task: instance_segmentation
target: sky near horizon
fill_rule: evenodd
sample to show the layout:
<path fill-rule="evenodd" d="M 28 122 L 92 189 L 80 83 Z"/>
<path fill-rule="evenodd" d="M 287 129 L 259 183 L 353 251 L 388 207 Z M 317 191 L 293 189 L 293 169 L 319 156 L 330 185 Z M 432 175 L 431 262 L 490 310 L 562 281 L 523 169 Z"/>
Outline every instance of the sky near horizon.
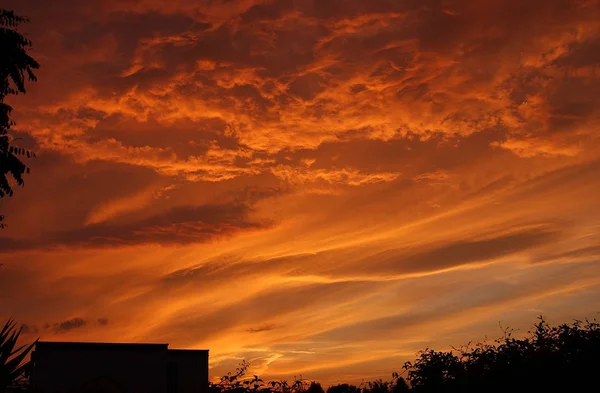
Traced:
<path fill-rule="evenodd" d="M 210 348 L 212 377 L 234 370 L 242 358 L 251 361 L 252 371 L 268 378 L 306 377 L 328 383 L 386 377 L 426 346 L 441 348 L 500 335 L 502 325 L 526 330 L 540 313 L 555 323 L 596 316 L 600 310 L 600 2 L 596 0 L 124 0 L 7 0 L 1 5 L 31 19 L 21 30 L 34 42 L 32 53 L 41 65 L 36 83 L 27 84 L 27 94 L 11 98 L 19 143 L 38 152 L 24 186 L 0 203 L 9 228 L 0 231 L 0 316 L 13 317 L 27 326 L 26 338 L 79 341 L 163 342 L 179 348 Z"/>

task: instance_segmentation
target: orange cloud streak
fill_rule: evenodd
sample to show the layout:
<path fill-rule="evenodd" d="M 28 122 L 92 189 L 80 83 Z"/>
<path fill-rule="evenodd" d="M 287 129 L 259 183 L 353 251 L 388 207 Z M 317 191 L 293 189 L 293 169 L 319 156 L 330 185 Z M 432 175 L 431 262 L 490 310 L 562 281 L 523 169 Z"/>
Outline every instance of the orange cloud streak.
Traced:
<path fill-rule="evenodd" d="M 541 312 L 558 322 L 574 317 L 593 316 L 600 291 L 600 217 L 598 210 L 600 155 L 600 56 L 600 9 L 598 1 L 534 0 L 523 2 L 460 0 L 394 1 L 328 0 L 161 1 L 157 0 L 54 2 L 8 0 L 7 7 L 32 19 L 26 28 L 41 66 L 38 82 L 13 100 L 16 136 L 38 153 L 25 187 L 0 204 L 10 226 L 0 233 L 0 314 L 13 316 L 27 325 L 27 337 L 59 340 L 164 341 L 176 347 L 210 347 L 213 377 L 234 369 L 240 359 L 252 360 L 253 370 L 272 378 L 289 378 L 299 373 L 327 384 L 388 376 L 424 346 L 446 347 L 497 334 L 498 320 L 524 328 Z"/>

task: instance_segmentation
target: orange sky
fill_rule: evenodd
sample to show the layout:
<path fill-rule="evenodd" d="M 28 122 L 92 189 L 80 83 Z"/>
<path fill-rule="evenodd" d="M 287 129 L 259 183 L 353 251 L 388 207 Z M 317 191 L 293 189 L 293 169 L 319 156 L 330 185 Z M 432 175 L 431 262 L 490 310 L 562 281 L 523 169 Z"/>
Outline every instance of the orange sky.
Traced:
<path fill-rule="evenodd" d="M 34 57 L 43 65 L 27 94 L 11 99 L 20 143 L 39 152 L 25 186 L 0 203 L 9 227 L 0 232 L 0 316 L 11 316 L 28 326 L 28 339 L 145 342 L 168 342 L 173 347 L 211 349 L 212 376 L 231 370 L 243 359 L 252 361 L 252 371 L 273 379 L 300 375 L 326 383 L 388 377 L 426 345 L 443 348 L 501 334 L 499 323 L 527 330 L 541 312 L 552 322 L 595 316 L 600 309 L 600 174 L 600 5 L 598 0 L 74 0 L 7 0 L 2 5 L 32 19 L 23 29 L 34 43 Z"/>

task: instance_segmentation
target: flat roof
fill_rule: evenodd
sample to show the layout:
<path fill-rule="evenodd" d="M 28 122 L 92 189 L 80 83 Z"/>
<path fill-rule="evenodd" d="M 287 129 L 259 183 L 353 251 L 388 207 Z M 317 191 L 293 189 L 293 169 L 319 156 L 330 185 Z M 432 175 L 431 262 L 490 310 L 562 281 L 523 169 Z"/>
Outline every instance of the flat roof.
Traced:
<path fill-rule="evenodd" d="M 35 350 L 68 350 L 72 351 L 81 350 L 117 350 L 140 351 L 167 351 L 171 353 L 179 355 L 190 354 L 196 354 L 200 352 L 209 352 L 209 350 L 201 349 L 168 349 L 169 344 L 157 343 L 118 343 L 96 342 L 64 342 L 42 341 L 38 341 L 35 346 Z"/>
<path fill-rule="evenodd" d="M 117 343 L 95 342 L 60 342 L 40 341 L 36 343 L 35 349 L 38 350 L 133 350 L 137 351 L 142 350 L 168 350 L 168 344 L 140 343 Z"/>
<path fill-rule="evenodd" d="M 206 349 L 168 349 L 169 354 L 182 355 L 190 354 L 207 353 L 210 351 Z"/>

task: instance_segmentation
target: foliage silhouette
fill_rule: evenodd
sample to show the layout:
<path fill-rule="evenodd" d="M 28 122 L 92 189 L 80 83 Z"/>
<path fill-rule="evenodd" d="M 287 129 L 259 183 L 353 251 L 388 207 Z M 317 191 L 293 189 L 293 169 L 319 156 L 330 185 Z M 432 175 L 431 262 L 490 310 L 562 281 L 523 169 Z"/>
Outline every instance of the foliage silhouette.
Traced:
<path fill-rule="evenodd" d="M 347 384 L 343 383 L 345 384 L 340 384 L 332 386 L 331 386 L 327 389 L 327 393 L 361 393 L 361 389 L 356 386 Z"/>
<path fill-rule="evenodd" d="M 326 393 L 320 383 L 316 382 L 311 382 L 305 393 Z"/>
<path fill-rule="evenodd" d="M 244 360 L 237 369 L 235 373 L 229 373 L 221 378 L 219 383 L 209 383 L 209 392 L 214 393 L 220 392 L 237 393 L 255 392 L 268 393 L 319 393 L 323 391 L 320 385 L 313 382 L 302 379 L 302 377 L 297 378 L 291 383 L 285 380 L 265 382 L 256 375 L 251 378 L 246 377 L 246 372 L 251 364 Z"/>
<path fill-rule="evenodd" d="M 415 362 L 408 362 L 403 366 L 406 379 L 394 372 L 391 381 L 376 380 L 359 386 L 340 384 L 328 387 L 327 393 L 355 393 L 452 392 L 493 392 L 582 391 L 588 387 L 598 387 L 597 373 L 600 368 L 600 324 L 594 320 L 579 321 L 552 327 L 540 316 L 538 322 L 525 338 L 515 338 L 511 330 L 505 329 L 502 337 L 491 343 L 470 344 L 450 351 L 438 351 L 428 348 L 421 352 Z M 290 385 L 285 381 L 265 383 L 256 376 L 250 379 L 243 376 L 249 365 L 244 362 L 235 375 L 228 374 L 221 383 L 210 385 L 214 392 L 230 391 L 245 392 L 321 393 L 314 382 L 308 385 L 300 378 Z"/>
<path fill-rule="evenodd" d="M 490 344 L 483 343 L 446 352 L 426 349 L 414 363 L 406 363 L 404 367 L 408 372 L 408 380 L 411 385 L 411 390 L 417 392 L 495 392 L 518 391 L 580 391 L 589 386 L 597 386 L 598 379 L 596 374 L 600 364 L 600 325 L 595 321 L 576 322 L 552 327 L 540 316 L 539 321 L 527 337 L 520 339 L 513 338 L 512 331 L 505 330 L 503 337 Z"/>
<path fill-rule="evenodd" d="M 301 377 L 295 377 L 292 383 L 284 380 L 265 382 L 256 375 L 247 378 L 245 374 L 251 364 L 245 361 L 237 368 L 235 373 L 229 373 L 221 378 L 218 383 L 209 383 L 209 393 L 219 393 L 223 392 L 232 393 L 314 393 L 325 393 L 324 389 L 318 382 L 306 380 Z M 347 384 L 340 384 L 331 386 L 327 389 L 327 393 L 400 393 L 409 391 L 406 381 L 395 372 L 391 382 L 379 380 L 370 382 L 363 388 Z"/>
<path fill-rule="evenodd" d="M 327 393 L 359 393 L 452 392 L 494 392 L 582 391 L 594 387 L 597 391 L 598 383 L 597 373 L 600 368 L 600 324 L 594 320 L 579 321 L 552 327 L 541 317 L 524 338 L 515 338 L 511 330 L 505 329 L 502 337 L 490 343 L 469 344 L 463 347 L 449 351 L 438 351 L 428 348 L 420 352 L 416 360 L 403 366 L 406 379 L 394 372 L 390 381 L 378 380 L 359 385 L 340 384 L 328 387 Z M 291 383 L 285 380 L 265 382 L 256 375 L 246 376 L 250 364 L 244 361 L 235 371 L 222 377 L 219 382 L 209 384 L 208 393 L 325 393 L 319 383 L 296 377 Z M 27 367 L 23 360 L 34 344 L 14 349 L 20 333 L 11 319 L 0 333 L 0 375 L 3 389 L 22 376 Z"/>
<path fill-rule="evenodd" d="M 8 320 L 0 332 L 0 392 L 4 392 L 9 386 L 13 386 L 22 379 L 30 363 L 29 361 L 23 362 L 37 341 L 27 346 L 23 345 L 16 348 L 16 345 L 21 333 L 22 327 L 16 330 L 16 323 L 12 320 Z"/>
<path fill-rule="evenodd" d="M 23 175 L 29 172 L 29 168 L 21 161 L 21 157 L 34 158 L 36 153 L 13 144 L 15 140 L 9 132 L 11 127 L 15 124 L 10 118 L 12 107 L 5 102 L 5 98 L 9 95 L 15 95 L 21 93 L 26 93 L 25 80 L 33 81 L 37 80 L 33 70 L 39 68 L 39 64 L 26 52 L 32 45 L 31 41 L 24 37 L 17 29 L 20 24 L 27 22 L 26 18 L 16 15 L 12 11 L 0 9 L 0 198 L 13 195 L 13 189 L 9 181 L 8 175 L 11 175 L 15 182 L 20 186 L 24 185 Z M 0 228 L 4 227 L 3 221 L 4 217 L 0 215 Z"/>

